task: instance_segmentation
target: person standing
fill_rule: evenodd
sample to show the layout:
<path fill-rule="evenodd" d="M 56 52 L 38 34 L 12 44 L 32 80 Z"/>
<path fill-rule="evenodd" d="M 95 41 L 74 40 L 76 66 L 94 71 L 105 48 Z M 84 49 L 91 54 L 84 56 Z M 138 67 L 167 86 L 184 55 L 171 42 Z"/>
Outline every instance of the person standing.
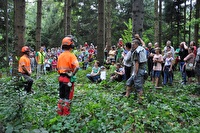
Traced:
<path fill-rule="evenodd" d="M 186 83 L 186 73 L 184 67 L 184 63 L 185 65 L 184 59 L 188 54 L 188 48 L 185 42 L 181 42 L 179 46 L 180 49 L 178 53 L 179 57 L 179 61 L 180 71 L 182 76 L 182 80 L 181 84 L 185 85 Z"/>
<path fill-rule="evenodd" d="M 131 49 L 131 43 L 129 42 L 125 44 L 125 48 L 127 51 L 127 53 L 123 55 L 123 60 L 125 72 L 125 77 L 127 81 L 130 77 L 131 75 L 132 66 L 131 57 L 132 52 Z"/>
<path fill-rule="evenodd" d="M 63 53 L 60 54 L 58 58 L 57 65 L 57 70 L 59 75 L 59 98 L 60 98 L 58 102 L 58 109 L 57 113 L 60 115 L 69 115 L 70 113 L 70 103 L 73 97 L 74 89 L 74 77 L 77 72 L 79 69 L 79 63 L 76 56 L 72 53 L 72 49 L 74 48 L 74 37 L 70 35 L 70 36 L 65 37 L 62 41 L 62 47 Z"/>
<path fill-rule="evenodd" d="M 139 103 L 143 102 L 142 101 L 143 87 L 144 83 L 144 79 L 146 68 L 146 64 L 147 60 L 146 51 L 141 45 L 140 47 L 140 41 L 135 39 L 132 43 L 132 49 L 133 51 L 132 56 L 133 66 L 133 71 L 131 77 L 127 80 L 126 84 L 127 88 L 126 89 L 126 97 L 129 97 L 131 90 L 133 84 L 136 91 L 135 92 L 138 96 L 139 94 Z"/>
<path fill-rule="evenodd" d="M 31 69 L 31 62 L 29 56 L 30 50 L 28 46 L 23 46 L 25 47 L 22 47 L 21 51 L 23 54 L 20 58 L 18 68 L 18 72 L 20 73 L 20 77 L 21 75 L 26 81 L 25 90 L 28 93 L 34 93 L 32 89 L 33 81 L 34 80 L 30 77 L 32 72 Z"/>
<path fill-rule="evenodd" d="M 37 79 L 40 77 L 41 73 L 44 73 L 44 69 L 45 59 L 45 54 L 44 49 L 42 46 L 39 51 L 36 53 L 35 57 L 37 64 Z"/>

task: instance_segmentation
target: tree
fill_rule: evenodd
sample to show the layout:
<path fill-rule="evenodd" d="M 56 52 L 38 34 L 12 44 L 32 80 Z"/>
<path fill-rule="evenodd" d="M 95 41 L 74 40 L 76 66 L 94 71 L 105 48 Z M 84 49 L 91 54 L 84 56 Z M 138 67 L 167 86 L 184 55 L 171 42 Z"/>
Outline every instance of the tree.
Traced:
<path fill-rule="evenodd" d="M 111 8 L 112 4 L 111 6 L 111 0 L 107 0 L 106 6 L 107 4 L 106 17 L 106 38 L 107 48 L 110 49 L 111 47 L 111 15 L 112 11 Z"/>
<path fill-rule="evenodd" d="M 104 47 L 103 48 L 105 41 L 105 20 L 104 11 L 105 13 L 104 8 L 104 0 L 98 0 L 98 28 L 97 43 L 97 51 L 98 49 L 97 60 L 101 63 L 99 64 L 103 64 L 104 60 L 104 51 L 103 53 Z"/>
<path fill-rule="evenodd" d="M 21 54 L 21 49 L 23 45 L 24 47 L 25 43 L 25 37 L 24 39 L 25 31 L 25 0 L 14 0 L 14 31 L 15 35 L 14 42 L 15 43 L 14 48 L 14 57 L 19 57 Z M 12 58 L 14 59 L 13 66 L 13 75 L 17 75 L 17 73 L 18 63 L 17 58 Z"/>
<path fill-rule="evenodd" d="M 198 42 L 198 40 L 200 36 L 199 33 L 199 26 L 200 26 L 198 22 L 196 22 L 195 24 L 194 31 L 195 29 L 194 34 L 194 39 L 197 44 Z M 196 0 L 196 12 L 195 16 L 196 20 L 200 18 L 200 0 Z M 200 20 L 199 19 L 199 21 L 200 21 Z"/>
<path fill-rule="evenodd" d="M 42 10 L 42 0 L 37 0 L 37 20 L 36 35 L 36 50 L 39 50 L 39 48 L 41 45 L 41 24 Z"/>
<path fill-rule="evenodd" d="M 154 13 L 155 17 L 154 21 L 155 19 L 154 28 L 154 40 L 155 42 L 159 42 L 159 17 L 158 8 L 159 10 L 158 5 L 158 0 L 154 0 Z"/>
<path fill-rule="evenodd" d="M 132 9 L 133 17 L 132 15 L 133 25 L 133 37 L 135 33 L 136 34 L 140 34 L 138 35 L 142 36 L 143 26 L 144 17 L 143 19 L 144 13 L 144 7 L 143 0 L 132 0 Z"/>
<path fill-rule="evenodd" d="M 64 12 L 65 10 L 64 15 L 64 36 L 70 35 L 71 33 L 71 0 L 65 0 L 65 3 Z"/>

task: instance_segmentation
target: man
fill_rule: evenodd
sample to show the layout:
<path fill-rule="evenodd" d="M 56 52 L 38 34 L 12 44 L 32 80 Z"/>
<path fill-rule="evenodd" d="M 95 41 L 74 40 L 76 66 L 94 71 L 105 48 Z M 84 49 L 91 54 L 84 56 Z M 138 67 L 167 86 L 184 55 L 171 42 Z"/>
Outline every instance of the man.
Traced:
<path fill-rule="evenodd" d="M 72 53 L 71 54 L 73 47 L 74 49 L 74 41 L 72 36 L 66 36 L 62 41 L 62 47 L 63 53 L 60 54 L 58 58 L 57 67 L 58 73 L 60 74 L 59 79 L 59 95 L 60 99 L 58 103 L 58 109 L 59 107 L 58 114 L 61 115 L 69 115 L 70 113 L 70 101 L 72 100 L 74 91 L 74 76 L 78 70 L 79 68 L 79 64 L 76 56 Z"/>
<path fill-rule="evenodd" d="M 127 84 L 126 95 L 124 96 L 129 97 L 131 90 L 132 85 L 134 84 L 135 89 L 136 91 L 135 93 L 139 95 L 139 103 L 141 103 L 142 99 L 143 90 L 144 78 L 146 70 L 146 64 L 147 60 L 146 53 L 145 49 L 141 46 L 140 45 L 140 41 L 136 39 L 134 41 L 133 39 L 132 46 L 133 51 L 132 55 L 133 67 L 134 65 L 132 75 L 128 80 L 127 79 L 126 86 Z"/>
<path fill-rule="evenodd" d="M 45 55 L 44 48 L 45 47 L 41 47 L 39 51 L 36 53 L 35 57 L 37 64 L 37 80 L 39 78 L 40 74 L 44 72 Z"/>
<path fill-rule="evenodd" d="M 31 63 L 29 58 L 29 54 L 30 50 L 29 47 L 25 46 L 23 46 L 21 51 L 23 54 L 22 58 L 21 56 L 19 62 L 18 71 L 22 77 L 26 80 L 27 85 L 25 85 L 25 91 L 28 93 L 33 93 L 32 87 L 33 81 L 34 80 L 30 77 L 31 73 Z"/>
<path fill-rule="evenodd" d="M 164 55 L 167 54 L 168 50 L 167 52 L 168 47 L 171 47 L 172 57 L 174 58 L 175 51 L 173 46 L 171 46 L 171 41 L 169 39 L 166 43 L 166 46 L 164 48 Z"/>

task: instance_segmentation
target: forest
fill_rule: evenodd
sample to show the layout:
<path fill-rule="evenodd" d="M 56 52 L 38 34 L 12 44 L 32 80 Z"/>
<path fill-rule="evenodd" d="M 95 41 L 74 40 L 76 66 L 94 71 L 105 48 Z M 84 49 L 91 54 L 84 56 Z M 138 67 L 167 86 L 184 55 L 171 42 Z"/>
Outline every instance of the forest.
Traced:
<path fill-rule="evenodd" d="M 123 97 L 121 93 L 125 91 L 125 82 L 109 82 L 109 70 L 106 79 L 100 83 L 92 83 L 86 79 L 86 74 L 91 72 L 93 61 L 85 71 L 81 70 L 76 74 L 77 80 L 75 86 L 75 93 L 71 109 L 71 115 L 63 117 L 56 114 L 58 95 L 58 76 L 57 72 L 51 72 L 43 76 L 37 80 L 35 71 L 32 75 L 34 82 L 33 86 L 35 93 L 34 95 L 24 95 L 22 89 L 22 84 L 17 78 L 18 59 L 21 55 L 21 48 L 26 45 L 37 52 L 42 45 L 49 49 L 61 46 L 61 42 L 64 37 L 71 34 L 77 38 L 76 47 L 77 49 L 86 42 L 94 44 L 97 48 L 98 53 L 96 59 L 103 63 L 104 61 L 104 49 L 106 45 L 110 48 L 118 42 L 119 38 L 122 38 L 124 42 L 131 42 L 135 33 L 139 34 L 146 44 L 158 42 L 161 48 L 165 46 L 167 41 L 171 40 L 173 48 L 177 48 L 181 42 L 185 42 L 189 45 L 189 41 L 195 41 L 198 47 L 200 43 L 200 0 L 0 0 L 0 102 L 0 132 L 11 133 L 46 133 L 51 132 L 55 133 L 104 132 L 118 133 L 147 132 L 178 132 L 195 133 L 200 132 L 200 97 L 199 99 L 200 91 L 199 86 L 192 84 L 183 86 L 180 83 L 181 74 L 177 70 L 175 74 L 173 86 L 165 86 L 160 89 L 153 88 L 149 78 L 144 85 L 143 105 L 138 104 L 133 95 L 128 98 Z M 13 64 L 9 65 L 9 57 L 13 56 Z"/>

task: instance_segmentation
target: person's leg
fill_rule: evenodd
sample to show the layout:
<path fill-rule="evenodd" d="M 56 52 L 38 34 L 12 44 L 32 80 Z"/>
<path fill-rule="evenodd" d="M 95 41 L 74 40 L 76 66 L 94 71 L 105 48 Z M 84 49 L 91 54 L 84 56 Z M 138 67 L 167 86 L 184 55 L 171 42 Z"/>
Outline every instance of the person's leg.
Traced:
<path fill-rule="evenodd" d="M 185 84 L 186 82 L 186 74 L 184 66 L 185 62 L 180 62 L 180 69 L 182 77 L 182 83 Z"/>
<path fill-rule="evenodd" d="M 168 73 L 166 67 L 164 71 L 164 76 L 163 85 L 166 85 L 168 76 Z"/>
<path fill-rule="evenodd" d="M 91 74 L 87 74 L 86 76 L 90 81 L 94 82 L 93 78 L 92 78 Z"/>
<path fill-rule="evenodd" d="M 41 64 L 37 64 L 37 78 L 39 78 L 41 70 Z"/>
<path fill-rule="evenodd" d="M 32 90 L 33 79 L 29 76 L 25 74 L 22 75 L 26 81 L 27 85 L 25 85 L 25 89 L 28 93 L 33 91 Z"/>
<path fill-rule="evenodd" d="M 126 92 L 125 96 L 128 97 L 130 96 L 131 88 L 132 90 L 132 85 L 134 84 L 134 80 L 135 76 L 132 75 L 127 81 L 126 84 L 127 88 L 126 86 Z"/>

